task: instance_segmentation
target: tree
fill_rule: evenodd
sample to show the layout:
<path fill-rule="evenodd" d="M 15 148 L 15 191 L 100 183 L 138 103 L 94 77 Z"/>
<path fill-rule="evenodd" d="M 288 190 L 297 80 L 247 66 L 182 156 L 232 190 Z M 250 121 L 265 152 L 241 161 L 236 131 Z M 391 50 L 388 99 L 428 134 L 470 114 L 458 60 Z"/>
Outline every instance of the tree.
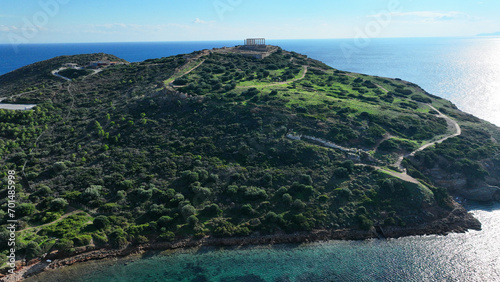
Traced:
<path fill-rule="evenodd" d="M 42 251 L 38 243 L 32 241 L 28 243 L 25 249 L 25 253 L 27 258 L 30 259 L 40 256 L 42 253 Z"/>
<path fill-rule="evenodd" d="M 181 210 L 181 212 L 184 218 L 188 218 L 190 216 L 195 214 L 196 213 L 196 209 L 192 205 L 188 204 L 184 206 L 183 206 Z"/>
<path fill-rule="evenodd" d="M 67 169 L 67 167 L 65 163 L 63 162 L 56 162 L 52 167 L 52 171 L 54 175 L 55 175 Z"/>
<path fill-rule="evenodd" d="M 158 222 L 157 222 L 160 227 L 168 227 L 171 222 L 173 219 L 169 216 L 163 216 L 158 219 Z"/>
<path fill-rule="evenodd" d="M 282 199 L 285 204 L 290 204 L 292 201 L 292 196 L 290 194 L 286 193 L 282 195 Z"/>
<path fill-rule="evenodd" d="M 110 221 L 109 220 L 106 216 L 102 215 L 99 215 L 94 219 L 93 224 L 96 228 L 100 230 L 105 229 L 110 225 Z"/>
<path fill-rule="evenodd" d="M 28 216 L 33 214 L 35 210 L 35 206 L 33 204 L 29 203 L 21 203 L 17 208 L 16 212 L 16 216 L 21 217 Z"/>
<path fill-rule="evenodd" d="M 36 194 L 38 196 L 47 196 L 51 194 L 52 194 L 52 192 L 51 188 L 46 185 L 43 185 L 43 184 L 39 186 L 38 189 L 34 194 Z"/>
<path fill-rule="evenodd" d="M 369 230 L 373 225 L 373 221 L 369 219 L 365 216 L 363 215 L 359 215 L 358 217 L 360 228 L 364 230 Z"/>
<path fill-rule="evenodd" d="M 49 205 L 51 210 L 56 211 L 64 210 L 68 205 L 68 203 L 65 199 L 61 198 L 57 198 L 53 200 L 52 200 Z"/>
<path fill-rule="evenodd" d="M 187 223 L 192 227 L 196 226 L 198 224 L 199 220 L 195 215 L 192 215 L 187 218 Z"/>
<path fill-rule="evenodd" d="M 55 248 L 63 252 L 69 253 L 74 251 L 74 244 L 72 240 L 66 239 L 64 238 L 60 240 L 59 241 L 55 246 Z"/>
<path fill-rule="evenodd" d="M 345 178 L 349 177 L 349 170 L 347 168 L 341 167 L 337 167 L 333 172 L 334 175 L 340 178 Z"/>
<path fill-rule="evenodd" d="M 120 249 L 126 247 L 127 243 L 128 245 L 128 239 L 127 241 L 126 236 L 125 232 L 121 229 L 118 229 L 113 232 L 109 235 L 110 242 L 114 248 Z"/>

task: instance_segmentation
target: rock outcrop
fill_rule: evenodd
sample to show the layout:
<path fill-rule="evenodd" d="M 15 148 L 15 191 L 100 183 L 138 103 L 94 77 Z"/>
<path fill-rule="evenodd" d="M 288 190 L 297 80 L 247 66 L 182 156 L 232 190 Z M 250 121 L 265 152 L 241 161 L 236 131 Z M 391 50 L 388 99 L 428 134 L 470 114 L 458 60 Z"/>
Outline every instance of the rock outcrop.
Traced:
<path fill-rule="evenodd" d="M 495 201 L 500 201 L 500 187 L 488 185 L 489 184 L 483 184 L 483 185 L 469 190 L 465 190 L 461 191 L 461 194 L 464 198 L 476 201 L 486 202 Z"/>

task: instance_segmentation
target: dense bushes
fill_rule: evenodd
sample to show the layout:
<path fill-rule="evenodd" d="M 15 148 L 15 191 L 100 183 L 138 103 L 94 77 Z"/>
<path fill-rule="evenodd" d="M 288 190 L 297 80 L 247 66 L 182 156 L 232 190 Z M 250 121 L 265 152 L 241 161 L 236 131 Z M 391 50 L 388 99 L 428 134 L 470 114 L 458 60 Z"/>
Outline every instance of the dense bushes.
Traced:
<path fill-rule="evenodd" d="M 362 162 L 357 156 L 362 155 L 374 163 L 381 162 L 370 150 L 389 133 L 395 137 L 381 143 L 379 149 L 388 153 L 413 150 L 418 142 L 446 133 L 446 122 L 442 119 L 413 109 L 428 101 L 426 96 L 404 88 L 403 83 L 384 79 L 376 82 L 394 91 L 384 95 L 371 77 L 363 76 L 354 78 L 341 71 L 323 71 L 327 66 L 291 52 L 259 60 L 234 54 L 211 54 L 199 68 L 176 80 L 174 84 L 186 86 L 178 89 L 195 97 L 177 99 L 158 91 L 158 87 L 187 61 L 182 55 L 134 64 L 111 67 L 82 81 L 71 82 L 73 100 L 67 92 L 67 87 L 55 88 L 32 95 L 51 101 L 37 106 L 33 112 L 0 111 L 0 165 L 20 172 L 25 160 L 27 177 L 16 188 L 22 199 L 16 214 L 30 225 L 50 223 L 35 234 L 27 232 L 26 238 L 49 241 L 63 252 L 72 252 L 78 247 L 92 242 L 98 246 L 122 247 L 156 240 L 171 241 L 189 236 L 244 236 L 257 232 L 261 234 L 325 228 L 369 228 L 376 223 L 399 224 L 414 220 L 407 214 L 419 214 L 422 202 L 403 196 L 412 190 L 375 172 L 373 167 L 355 165 L 349 158 Z M 416 157 L 430 165 L 440 165 L 439 157 L 464 159 L 451 168 L 478 179 L 486 175 L 476 160 L 487 156 L 495 145 L 476 141 L 490 139 L 484 132 L 470 130 L 469 137 L 456 143 L 445 143 Z M 317 137 L 348 147 L 366 150 L 355 156 L 305 140 L 291 140 L 285 136 L 290 132 Z M 286 84 L 276 84 L 296 77 L 303 68 L 300 62 L 308 63 L 309 70 L 304 80 Z M 40 250 L 33 243 L 25 251 L 35 257 Z M 61 218 L 64 213 L 79 208 L 85 212 Z M 445 200 L 447 194 L 442 191 L 438 196 Z M 271 87 L 261 86 L 267 83 L 277 83 Z"/>

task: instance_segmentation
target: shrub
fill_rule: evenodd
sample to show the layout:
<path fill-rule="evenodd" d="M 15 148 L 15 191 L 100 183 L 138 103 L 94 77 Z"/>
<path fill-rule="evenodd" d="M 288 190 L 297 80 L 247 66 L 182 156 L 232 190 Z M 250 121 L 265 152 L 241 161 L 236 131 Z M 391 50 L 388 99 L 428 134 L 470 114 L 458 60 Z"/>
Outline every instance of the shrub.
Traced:
<path fill-rule="evenodd" d="M 109 220 L 106 216 L 102 215 L 99 215 L 94 219 L 93 224 L 97 229 L 102 230 L 100 229 L 105 229 L 110 225 L 110 221 Z"/>
<path fill-rule="evenodd" d="M 28 243 L 25 249 L 25 254 L 28 260 L 38 256 L 42 255 L 42 251 L 38 243 L 32 241 Z"/>
<path fill-rule="evenodd" d="M 192 227 L 196 226 L 198 224 L 199 220 L 195 215 L 192 215 L 187 218 L 187 223 Z"/>
<path fill-rule="evenodd" d="M 189 204 L 186 205 L 181 208 L 181 212 L 184 218 L 188 218 L 190 216 L 195 214 L 196 212 L 196 211 L 195 207 Z"/>
<path fill-rule="evenodd" d="M 52 170 L 54 174 L 57 174 L 67 169 L 67 167 L 65 163 L 63 162 L 57 162 L 52 166 Z"/>
<path fill-rule="evenodd" d="M 364 230 L 369 230 L 373 225 L 373 221 L 369 219 L 365 216 L 363 215 L 359 215 L 358 218 L 360 228 Z"/>
<path fill-rule="evenodd" d="M 218 216 L 222 215 L 222 211 L 217 204 L 212 203 L 211 205 L 207 206 L 203 209 L 202 213 L 207 216 Z"/>
<path fill-rule="evenodd" d="M 173 219 L 169 216 L 163 216 L 159 218 L 157 222 L 160 227 L 168 227 L 172 221 Z"/>
<path fill-rule="evenodd" d="M 71 240 L 63 238 L 64 239 L 60 239 L 55 245 L 55 248 L 63 252 L 68 253 L 73 252 L 74 250 L 74 242 Z"/>
<path fill-rule="evenodd" d="M 254 187 L 248 187 L 245 191 L 244 193 L 245 197 L 249 200 L 263 200 L 267 199 L 267 194 L 265 190 L 260 188 Z"/>
<path fill-rule="evenodd" d="M 92 239 L 91 235 L 80 235 L 73 238 L 73 241 L 76 246 L 85 246 L 89 245 Z"/>
<path fill-rule="evenodd" d="M 55 211 L 59 211 L 63 210 L 68 206 L 68 202 L 65 199 L 61 198 L 57 198 L 53 200 L 52 200 L 49 205 L 51 210 Z"/>
<path fill-rule="evenodd" d="M 348 178 L 349 176 L 349 170 L 347 168 L 343 167 L 339 167 L 335 169 L 334 169 L 333 173 L 336 177 L 341 178 Z"/>
<path fill-rule="evenodd" d="M 285 204 L 289 204 L 291 203 L 293 199 L 291 195 L 287 193 L 286 193 L 282 195 L 282 199 Z"/>
<path fill-rule="evenodd" d="M 432 100 L 430 98 L 419 95 L 413 95 L 412 94 L 411 99 L 418 102 L 427 103 L 432 103 Z"/>
<path fill-rule="evenodd" d="M 175 239 L 175 235 L 174 233 L 170 231 L 167 231 L 159 235 L 158 239 L 162 241 L 166 241 L 169 242 L 173 241 Z"/>
<path fill-rule="evenodd" d="M 16 216 L 21 217 L 28 216 L 33 214 L 35 210 L 35 206 L 33 204 L 29 203 L 23 203 L 18 206 L 17 207 L 16 214 L 17 212 Z"/>

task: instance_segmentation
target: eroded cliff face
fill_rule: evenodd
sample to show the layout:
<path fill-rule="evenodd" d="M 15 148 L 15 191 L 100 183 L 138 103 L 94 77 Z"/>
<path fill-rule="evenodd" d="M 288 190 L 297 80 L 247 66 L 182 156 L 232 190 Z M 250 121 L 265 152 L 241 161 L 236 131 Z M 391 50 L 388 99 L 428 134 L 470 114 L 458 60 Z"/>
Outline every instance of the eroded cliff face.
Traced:
<path fill-rule="evenodd" d="M 454 171 L 450 172 L 442 168 L 450 167 L 451 163 L 441 158 L 440 158 L 436 165 L 430 169 L 425 167 L 423 163 L 415 162 L 424 174 L 426 176 L 432 181 L 434 185 L 446 188 L 451 195 L 460 196 L 466 199 L 483 202 L 500 201 L 500 173 L 498 167 L 489 160 L 485 160 L 481 161 L 481 168 L 485 169 L 486 175 L 482 178 L 476 179 L 472 179 L 463 173 Z"/>

